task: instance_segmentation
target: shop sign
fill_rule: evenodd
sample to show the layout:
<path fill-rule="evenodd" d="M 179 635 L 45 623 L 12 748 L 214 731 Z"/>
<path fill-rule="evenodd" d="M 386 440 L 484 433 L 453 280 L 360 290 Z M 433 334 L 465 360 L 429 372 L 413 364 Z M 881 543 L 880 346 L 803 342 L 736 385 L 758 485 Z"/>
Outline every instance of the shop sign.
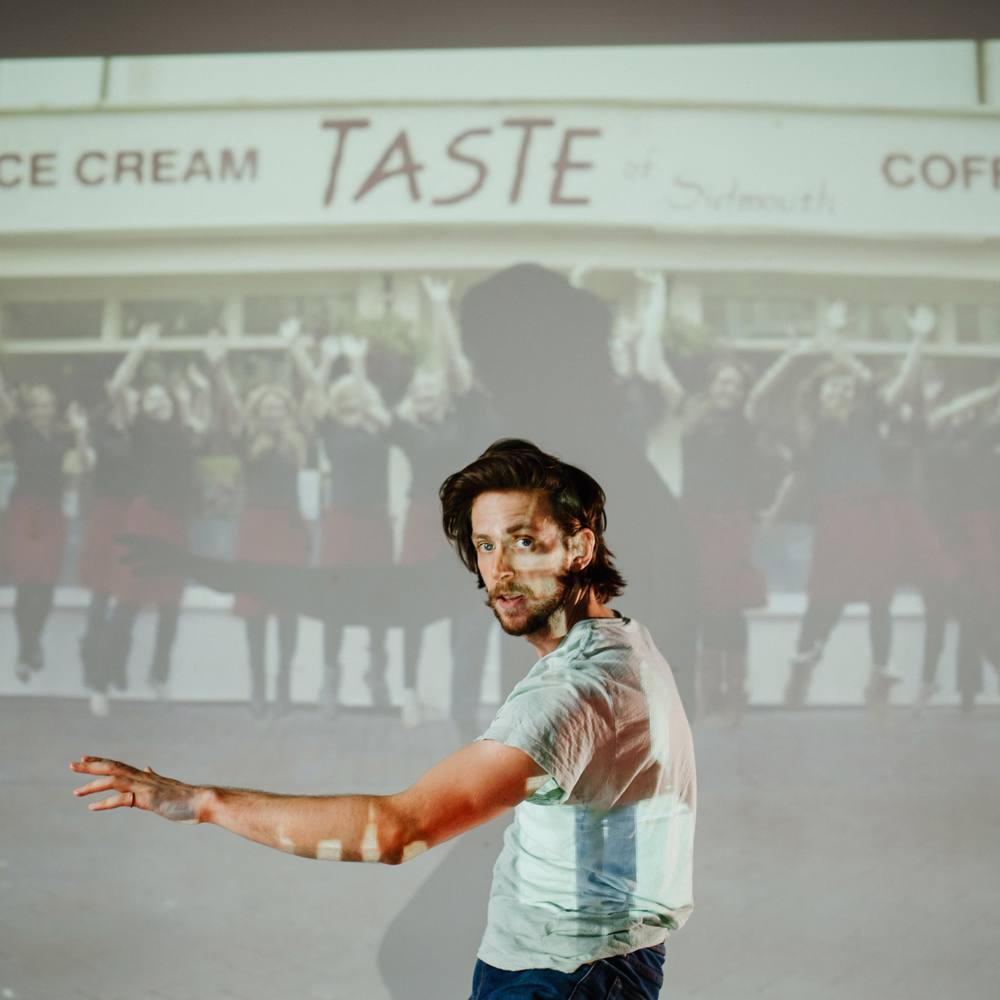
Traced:
<path fill-rule="evenodd" d="M 807 232 L 852 235 L 999 236 L 1000 228 L 1000 132 L 991 118 L 691 110 L 627 110 L 596 107 L 503 107 L 490 105 L 316 110 L 253 110 L 0 116 L 0 233 L 195 230 L 404 225 L 547 225 L 638 227 L 672 231 Z"/>

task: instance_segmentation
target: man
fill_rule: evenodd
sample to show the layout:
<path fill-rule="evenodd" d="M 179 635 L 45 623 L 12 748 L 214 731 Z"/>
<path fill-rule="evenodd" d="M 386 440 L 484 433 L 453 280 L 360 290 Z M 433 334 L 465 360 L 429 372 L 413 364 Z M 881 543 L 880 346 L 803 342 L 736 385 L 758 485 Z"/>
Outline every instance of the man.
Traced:
<path fill-rule="evenodd" d="M 591 477 L 523 441 L 501 441 L 444 483 L 441 490 L 445 532 L 488 595 L 488 602 L 507 633 L 525 636 L 541 657 L 504 703 L 484 736 L 438 763 L 409 789 L 396 795 L 284 796 L 246 790 L 193 786 L 101 758 L 83 757 L 72 770 L 99 776 L 74 794 L 117 793 L 89 807 L 96 810 L 136 806 L 185 823 L 211 822 L 260 843 L 309 858 L 398 863 L 516 807 L 494 875 L 487 926 L 474 976 L 473 998 L 659 996 L 664 955 L 662 941 L 690 915 L 696 780 L 691 735 L 670 670 L 643 627 L 606 607 L 625 585 L 604 542 L 604 493 Z"/>

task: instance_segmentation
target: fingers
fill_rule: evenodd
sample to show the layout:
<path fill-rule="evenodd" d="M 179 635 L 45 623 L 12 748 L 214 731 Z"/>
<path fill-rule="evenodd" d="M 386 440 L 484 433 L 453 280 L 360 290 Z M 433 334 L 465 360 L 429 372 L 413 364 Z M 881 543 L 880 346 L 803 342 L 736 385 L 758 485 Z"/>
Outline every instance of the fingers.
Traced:
<path fill-rule="evenodd" d="M 74 789 L 73 794 L 78 797 L 111 790 L 115 788 L 116 781 L 121 780 L 114 777 L 104 777 Z"/>
<path fill-rule="evenodd" d="M 73 790 L 73 796 L 79 797 L 111 791 L 118 793 L 100 801 L 91 803 L 88 808 L 94 811 L 100 811 L 122 807 L 131 807 L 146 808 L 138 802 L 139 792 L 143 792 L 143 803 L 148 799 L 149 781 L 137 780 L 143 773 L 126 764 L 108 759 L 92 757 L 83 757 L 80 761 L 72 762 L 70 766 L 73 771 L 80 773 L 98 774 L 98 778 Z M 148 766 L 144 772 L 157 777 Z"/>
<path fill-rule="evenodd" d="M 74 789 L 74 796 L 82 796 L 109 790 L 114 788 L 120 791 L 132 791 L 133 776 L 140 773 L 134 768 L 120 762 L 107 759 L 85 756 L 79 761 L 70 763 L 71 770 L 78 773 L 98 775 L 96 780 Z"/>
<path fill-rule="evenodd" d="M 90 803 L 87 807 L 92 811 L 102 811 L 122 807 L 131 807 L 134 803 L 134 794 L 131 792 L 123 792 L 121 793 L 99 801 Z"/>
<path fill-rule="evenodd" d="M 105 775 L 111 775 L 114 768 L 125 769 L 129 767 L 118 761 L 90 756 L 84 756 L 78 761 L 71 762 L 70 766 L 72 770 L 82 773 Z"/>

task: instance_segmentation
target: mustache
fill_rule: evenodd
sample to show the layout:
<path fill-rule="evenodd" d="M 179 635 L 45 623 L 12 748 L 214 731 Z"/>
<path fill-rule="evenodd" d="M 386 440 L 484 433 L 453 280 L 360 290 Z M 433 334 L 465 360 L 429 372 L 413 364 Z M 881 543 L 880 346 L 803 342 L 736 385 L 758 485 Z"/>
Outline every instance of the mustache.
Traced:
<path fill-rule="evenodd" d="M 488 592 L 489 604 L 500 597 L 517 596 L 524 596 L 533 599 L 536 595 L 533 589 L 526 584 L 516 583 L 511 583 L 496 587 L 492 590 Z"/>

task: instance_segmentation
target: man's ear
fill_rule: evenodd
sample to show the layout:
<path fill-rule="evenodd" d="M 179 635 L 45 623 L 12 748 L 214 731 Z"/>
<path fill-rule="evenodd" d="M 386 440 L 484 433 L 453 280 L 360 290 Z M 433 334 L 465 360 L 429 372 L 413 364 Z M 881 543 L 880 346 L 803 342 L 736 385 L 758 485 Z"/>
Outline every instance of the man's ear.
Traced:
<path fill-rule="evenodd" d="M 596 542 L 596 536 L 590 528 L 582 528 L 569 538 L 569 548 L 572 560 L 571 568 L 572 572 L 580 572 L 588 566 L 593 558 Z"/>

